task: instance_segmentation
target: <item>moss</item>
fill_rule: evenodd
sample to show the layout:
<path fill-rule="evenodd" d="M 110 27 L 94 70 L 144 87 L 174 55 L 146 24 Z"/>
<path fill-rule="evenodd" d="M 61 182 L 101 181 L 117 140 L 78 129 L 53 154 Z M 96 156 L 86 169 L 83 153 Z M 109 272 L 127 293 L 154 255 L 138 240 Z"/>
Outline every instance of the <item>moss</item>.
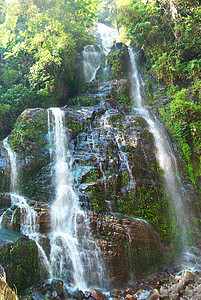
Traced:
<path fill-rule="evenodd" d="M 126 46 L 122 44 L 122 47 L 119 49 L 115 49 L 115 46 L 110 52 L 108 56 L 108 62 L 111 68 L 112 72 L 112 76 L 117 79 L 125 78 L 127 74 L 128 64 L 127 66 L 128 58 L 128 50 Z"/>
<path fill-rule="evenodd" d="M 9 143 L 12 149 L 17 153 L 21 163 L 19 169 L 18 179 L 20 188 L 22 193 L 26 196 L 26 187 L 28 182 L 40 171 L 42 167 L 48 163 L 50 159 L 49 152 L 47 148 L 48 142 L 45 136 L 48 130 L 47 121 L 47 111 L 40 109 L 28 109 L 19 117 L 11 134 L 9 138 Z"/>
<path fill-rule="evenodd" d="M 99 181 L 99 182 L 94 185 L 89 186 L 86 190 L 87 193 L 89 197 L 89 199 L 93 209 L 97 211 L 107 211 L 107 208 L 105 200 L 105 190 L 104 183 L 103 183 Z"/>
<path fill-rule="evenodd" d="M 7 279 L 10 286 L 16 286 L 19 293 L 24 291 L 28 287 L 37 283 L 39 279 L 38 260 L 38 254 L 37 247 L 34 242 L 27 239 L 21 239 L 14 243 L 10 243 L 0 248 L 0 262 L 6 270 L 7 275 Z"/>
<path fill-rule="evenodd" d="M 9 143 L 12 149 L 16 152 L 22 155 L 29 155 L 33 153 L 33 151 L 41 151 L 40 149 L 45 146 L 45 141 L 44 136 L 47 132 L 47 112 L 44 110 L 37 111 L 35 112 L 31 110 L 27 110 L 18 118 L 14 128 L 9 139 Z"/>
<path fill-rule="evenodd" d="M 65 118 L 65 127 L 73 131 L 72 132 L 74 138 L 82 131 L 83 131 L 86 126 L 86 124 L 83 120 L 83 123 L 82 120 L 72 119 L 74 118 L 67 118 L 69 117 Z"/>
<path fill-rule="evenodd" d="M 90 171 L 82 178 L 82 182 L 83 181 L 88 183 L 95 182 L 101 178 L 102 177 L 102 173 L 101 173 L 100 169 L 94 169 Z"/>
<path fill-rule="evenodd" d="M 137 278 L 148 276 L 152 274 L 161 267 L 161 265 L 163 262 L 163 256 L 160 249 L 156 247 L 155 243 L 154 245 L 151 244 L 147 245 L 138 245 L 140 246 L 132 245 L 125 245 L 125 251 L 129 257 L 130 267 L 131 270 Z"/>
<path fill-rule="evenodd" d="M 151 182 L 139 181 L 136 185 L 135 189 L 121 195 L 117 199 L 117 205 L 119 212 L 123 213 L 127 215 L 139 218 L 146 220 L 155 226 L 159 233 L 161 239 L 166 240 L 172 240 L 176 238 L 176 228 L 174 212 L 170 209 L 171 205 L 170 199 L 166 196 L 162 187 L 156 185 L 152 185 Z"/>
<path fill-rule="evenodd" d="M 83 106 L 93 106 L 98 104 L 100 100 L 100 98 L 96 97 L 92 97 L 89 95 L 84 95 L 80 96 L 73 98 L 68 101 L 68 105 L 70 106 L 74 106 L 78 107 Z"/>

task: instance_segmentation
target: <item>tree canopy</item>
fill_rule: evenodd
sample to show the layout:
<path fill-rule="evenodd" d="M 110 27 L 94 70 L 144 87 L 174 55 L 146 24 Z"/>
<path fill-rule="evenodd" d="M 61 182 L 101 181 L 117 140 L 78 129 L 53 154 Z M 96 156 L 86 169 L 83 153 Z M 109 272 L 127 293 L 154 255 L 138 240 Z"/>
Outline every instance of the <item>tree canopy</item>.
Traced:
<path fill-rule="evenodd" d="M 15 94 L 16 89 L 21 86 L 25 94 L 29 93 L 29 106 L 32 107 L 40 103 L 40 106 L 46 107 L 52 104 L 65 103 L 66 99 L 76 93 L 79 88 L 80 79 L 81 81 L 79 58 L 82 47 L 87 44 L 92 42 L 92 36 L 88 34 L 88 30 L 92 25 L 96 17 L 94 12 L 98 4 L 98 0 L 0 0 L 0 104 L 2 108 L 1 112 L 9 110 L 3 105 L 7 105 L 7 93 Z M 22 99 L 21 111 L 14 105 L 12 114 L 15 119 L 20 112 L 27 107 Z"/>

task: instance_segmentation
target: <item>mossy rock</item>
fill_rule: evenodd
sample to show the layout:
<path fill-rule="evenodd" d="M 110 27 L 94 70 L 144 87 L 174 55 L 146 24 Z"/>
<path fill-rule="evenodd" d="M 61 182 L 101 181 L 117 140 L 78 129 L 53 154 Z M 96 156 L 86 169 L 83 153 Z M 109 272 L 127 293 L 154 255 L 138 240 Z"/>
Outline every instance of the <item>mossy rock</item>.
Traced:
<path fill-rule="evenodd" d="M 38 250 L 35 242 L 31 240 L 27 237 L 19 233 L 4 229 L 0 229 L 0 263 L 4 268 L 6 273 L 8 284 L 12 287 L 16 286 L 18 293 L 22 293 L 25 289 L 32 285 L 37 284 L 39 279 L 38 258 Z"/>
<path fill-rule="evenodd" d="M 93 234 L 98 241 L 99 246 L 102 250 L 104 260 L 107 266 L 109 276 L 109 280 L 114 287 L 119 287 L 124 284 L 130 279 L 130 275 L 134 274 L 135 278 L 138 279 L 146 277 L 164 265 L 171 256 L 171 254 L 166 256 L 166 252 L 165 248 L 159 239 L 158 234 L 154 227 L 147 222 L 139 219 L 128 217 L 127 218 L 122 214 L 103 214 L 99 212 L 88 212 L 89 220 L 89 224 Z"/>
<path fill-rule="evenodd" d="M 21 156 L 29 156 L 34 154 L 41 153 L 41 149 L 45 147 L 47 142 L 43 135 L 47 134 L 48 129 L 47 126 L 47 111 L 40 108 L 35 109 L 26 109 L 19 117 L 11 134 L 9 138 L 9 143 L 12 149 Z"/>
<path fill-rule="evenodd" d="M 11 205 L 11 197 L 9 193 L 0 193 L 0 208 L 9 208 Z"/>
<path fill-rule="evenodd" d="M 26 185 L 28 181 L 40 171 L 42 167 L 50 161 L 50 157 L 48 148 L 47 131 L 48 133 L 47 118 L 47 111 L 43 109 L 37 108 L 35 109 L 28 109 L 23 112 L 18 119 L 16 123 L 14 128 L 9 137 L 9 144 L 12 149 L 17 153 L 18 164 L 19 170 L 18 180 L 21 192 L 26 196 Z"/>
<path fill-rule="evenodd" d="M 129 59 L 128 48 L 126 45 L 121 43 L 114 44 L 108 56 L 108 62 L 110 66 L 112 71 L 112 75 L 115 79 L 119 79 L 126 78 L 127 74 L 128 67 L 129 63 Z"/>

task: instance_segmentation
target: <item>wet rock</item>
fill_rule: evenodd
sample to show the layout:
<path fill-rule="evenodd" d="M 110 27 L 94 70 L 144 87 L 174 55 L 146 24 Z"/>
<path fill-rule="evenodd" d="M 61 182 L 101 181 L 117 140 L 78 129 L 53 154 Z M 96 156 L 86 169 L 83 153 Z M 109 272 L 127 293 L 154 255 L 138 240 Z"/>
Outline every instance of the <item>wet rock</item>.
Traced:
<path fill-rule="evenodd" d="M 19 233 L 3 229 L 0 229 L 0 263 L 5 269 L 7 277 L 8 284 L 12 287 L 13 285 L 17 287 L 18 292 L 22 291 L 26 288 L 32 285 L 37 283 L 39 279 L 38 258 L 38 250 L 36 245 L 34 241 L 32 241 L 25 236 Z"/>
<path fill-rule="evenodd" d="M 148 269 L 157 264 L 159 264 L 162 258 L 163 248 L 158 239 L 158 234 L 151 225 L 147 222 L 133 218 L 126 218 L 122 215 L 102 214 L 94 212 L 88 212 L 89 222 L 93 235 L 98 242 L 98 244 L 102 251 L 104 260 L 107 267 L 112 286 L 118 286 L 124 283 L 129 279 L 130 273 L 134 273 L 137 278 L 143 277 L 146 273 Z"/>
<path fill-rule="evenodd" d="M 39 222 L 40 228 L 40 232 L 43 233 L 47 233 L 51 231 L 51 221 L 50 208 L 47 206 L 41 206 L 41 209 L 39 213 L 38 211 Z"/>
<path fill-rule="evenodd" d="M 16 206 L 15 205 L 8 209 L 2 214 L 1 228 L 11 230 L 13 231 L 20 232 L 20 219 L 21 213 L 20 209 Z"/>
<path fill-rule="evenodd" d="M 11 198 L 10 194 L 6 193 L 1 193 L 0 196 L 0 208 L 7 208 L 11 206 Z"/>
<path fill-rule="evenodd" d="M 125 298 L 127 300 L 136 300 L 137 298 L 138 297 L 128 294 L 127 294 Z"/>
<path fill-rule="evenodd" d="M 134 296 L 137 298 L 135 299 L 145 300 L 143 299 L 148 299 L 149 295 L 150 297 L 151 292 L 146 290 L 139 290 Z"/>
<path fill-rule="evenodd" d="M 78 289 L 72 293 L 73 299 L 75 299 L 80 300 L 85 299 L 85 294 L 80 290 Z"/>
<path fill-rule="evenodd" d="M 63 294 L 63 287 L 64 285 L 62 280 L 57 279 L 53 279 L 51 283 L 51 287 L 52 291 L 55 291 L 59 297 L 60 296 Z"/>
<path fill-rule="evenodd" d="M 40 292 L 34 291 L 31 296 L 31 299 L 34 300 L 45 300 L 46 299 L 45 296 L 43 296 Z"/>
<path fill-rule="evenodd" d="M 101 290 L 100 290 L 95 289 L 91 291 L 91 296 L 98 300 L 104 300 L 103 294 Z"/>
<path fill-rule="evenodd" d="M 190 281 L 194 280 L 194 279 L 196 275 L 192 272 L 189 270 L 185 269 L 182 273 L 179 273 L 181 274 L 175 277 L 175 278 L 177 281 L 186 283 Z"/>
<path fill-rule="evenodd" d="M 160 295 L 158 290 L 157 289 L 153 289 L 147 299 L 150 300 L 156 300 L 160 299 Z"/>

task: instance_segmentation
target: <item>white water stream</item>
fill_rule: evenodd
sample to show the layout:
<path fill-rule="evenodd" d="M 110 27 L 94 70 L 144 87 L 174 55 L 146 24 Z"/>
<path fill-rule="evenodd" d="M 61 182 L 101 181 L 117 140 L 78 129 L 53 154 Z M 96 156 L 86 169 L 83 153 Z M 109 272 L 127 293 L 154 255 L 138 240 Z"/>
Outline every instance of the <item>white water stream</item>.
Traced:
<path fill-rule="evenodd" d="M 48 135 L 53 138 L 51 142 L 54 148 L 53 159 L 55 163 L 54 169 L 55 187 L 55 200 L 52 206 L 52 233 L 50 239 L 51 252 L 50 257 L 52 273 L 52 277 L 57 277 L 62 278 L 70 288 L 80 287 L 78 288 L 84 290 L 91 285 L 98 285 L 103 284 L 103 268 L 101 262 L 101 254 L 92 237 L 89 228 L 86 214 L 79 208 L 79 198 L 74 188 L 74 180 L 72 167 L 73 163 L 73 159 L 69 147 L 64 125 L 64 112 L 59 108 L 51 108 L 49 112 L 51 116 L 47 117 L 50 122 L 49 127 L 51 131 Z"/>
<path fill-rule="evenodd" d="M 166 191 L 170 198 L 174 208 L 179 236 L 183 249 L 187 249 L 187 244 L 186 233 L 191 229 L 190 220 L 192 217 L 191 213 L 187 207 L 186 203 L 188 200 L 186 197 L 179 174 L 178 169 L 179 171 L 176 155 L 172 144 L 166 131 L 164 127 L 156 118 L 151 112 L 150 109 L 144 106 L 143 101 L 140 90 L 141 86 L 137 69 L 136 64 L 136 54 L 130 46 L 129 51 L 131 66 L 131 83 L 132 91 L 131 93 L 134 101 L 134 105 L 138 108 L 133 108 L 134 112 L 142 116 L 146 121 L 148 125 L 149 129 L 153 136 L 155 143 L 157 154 L 157 158 L 159 162 L 160 166 L 163 171 L 164 175 L 164 180 Z"/>
<path fill-rule="evenodd" d="M 0 226 L 2 229 L 2 224 L 5 216 L 7 215 L 8 211 L 12 213 L 11 214 L 9 228 L 12 228 L 15 220 L 15 214 L 18 213 L 18 209 L 20 212 L 20 232 L 36 242 L 38 249 L 39 255 L 39 259 L 42 269 L 48 274 L 50 274 L 50 265 L 48 261 L 47 257 L 43 249 L 39 244 L 40 240 L 39 226 L 38 221 L 38 216 L 36 211 L 27 203 L 27 199 L 23 196 L 19 194 L 18 187 L 19 189 L 18 171 L 16 153 L 10 148 L 7 137 L 3 142 L 4 146 L 7 151 L 10 161 L 10 187 L 11 207 L 7 210 L 1 215 L 0 222 Z"/>

